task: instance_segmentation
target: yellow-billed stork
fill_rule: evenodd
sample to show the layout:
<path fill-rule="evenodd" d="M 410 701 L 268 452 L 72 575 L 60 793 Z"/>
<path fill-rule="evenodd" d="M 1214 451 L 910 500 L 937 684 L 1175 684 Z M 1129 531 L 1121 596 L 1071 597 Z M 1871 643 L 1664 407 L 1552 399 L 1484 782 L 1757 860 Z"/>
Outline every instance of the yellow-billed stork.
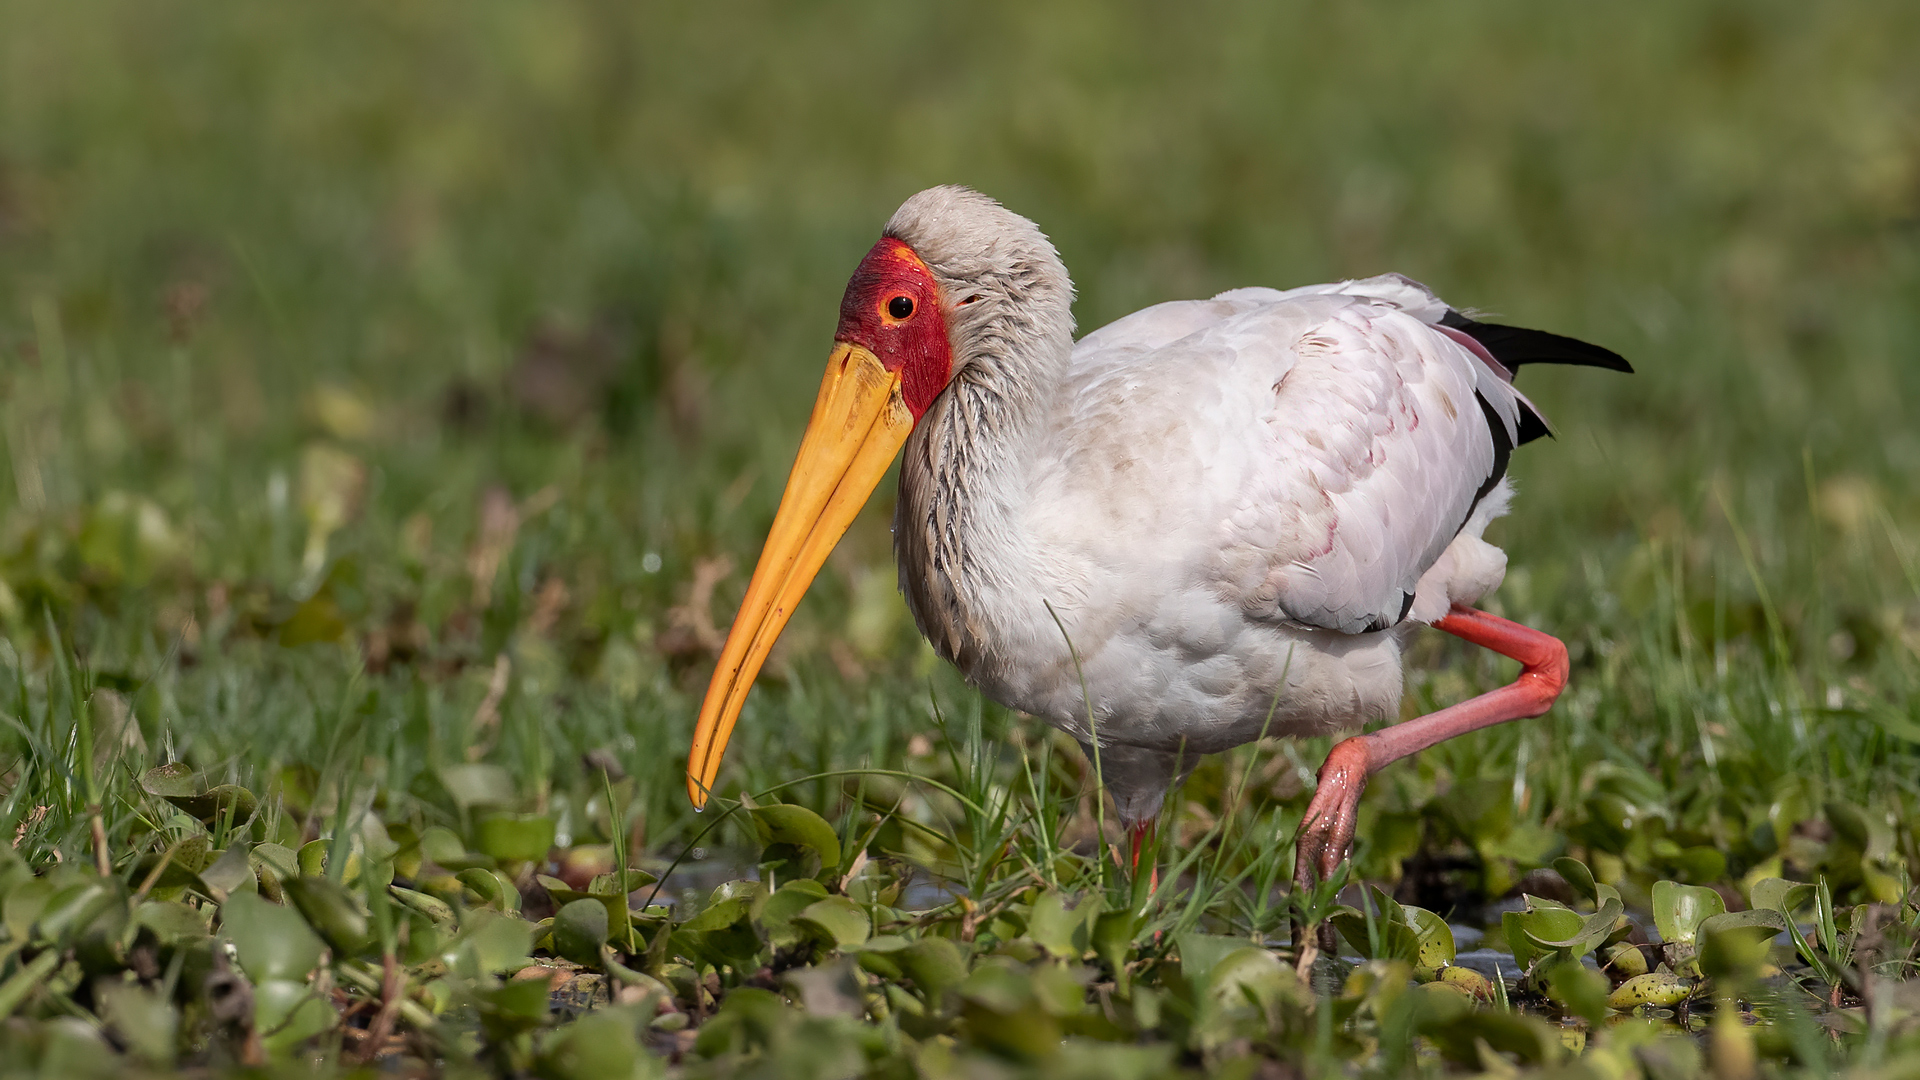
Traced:
<path fill-rule="evenodd" d="M 1432 626 L 1522 662 L 1516 682 L 1440 711 L 1337 743 L 1322 770 L 1297 844 L 1297 883 L 1333 873 L 1350 849 L 1358 801 L 1369 773 L 1451 736 L 1548 711 L 1568 677 L 1567 651 L 1556 638 L 1470 607 L 1502 580 L 1507 558 L 1481 534 L 1510 504 L 1509 453 L 1549 429 L 1512 383 L 1513 369 L 1534 361 L 1632 370 L 1615 352 L 1556 335 L 1473 321 L 1399 274 L 1293 289 L 1249 288 L 1146 308 L 1074 341 L 1071 281 L 1052 244 L 1032 222 L 963 187 L 923 190 L 901 206 L 848 282 L 827 370 L 786 489 L 699 715 L 687 769 L 690 798 L 703 806 L 745 697 L 771 646 L 829 553 L 904 446 L 894 532 L 901 587 L 922 634 L 986 696 L 1055 725 L 1098 753 L 1104 780 L 1137 848 L 1169 789 L 1199 758 L 1261 737 L 1327 734 L 1398 714 L 1404 646 L 1417 627 Z"/>

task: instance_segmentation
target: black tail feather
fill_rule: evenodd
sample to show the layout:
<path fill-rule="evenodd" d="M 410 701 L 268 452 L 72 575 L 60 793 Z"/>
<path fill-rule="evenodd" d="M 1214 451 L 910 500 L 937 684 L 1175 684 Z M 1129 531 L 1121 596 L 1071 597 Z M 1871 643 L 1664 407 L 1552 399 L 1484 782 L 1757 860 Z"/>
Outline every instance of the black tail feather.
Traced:
<path fill-rule="evenodd" d="M 1464 332 L 1480 343 L 1499 361 L 1511 371 L 1530 363 L 1544 363 L 1589 366 L 1630 373 L 1634 370 L 1627 360 L 1609 349 L 1553 333 L 1503 325 L 1478 322 L 1450 309 L 1441 320 L 1442 325 Z"/>
<path fill-rule="evenodd" d="M 1469 335 L 1511 372 L 1528 363 L 1548 363 L 1597 367 L 1627 373 L 1634 372 L 1629 362 L 1613 351 L 1568 337 L 1547 332 L 1475 321 L 1450 308 L 1441 319 L 1442 325 Z M 1544 419 L 1524 404 L 1520 410 L 1516 446 L 1553 434 Z M 1504 441 L 1504 434 L 1496 423 L 1499 441 Z M 1503 471 L 1496 469 L 1495 480 Z"/>

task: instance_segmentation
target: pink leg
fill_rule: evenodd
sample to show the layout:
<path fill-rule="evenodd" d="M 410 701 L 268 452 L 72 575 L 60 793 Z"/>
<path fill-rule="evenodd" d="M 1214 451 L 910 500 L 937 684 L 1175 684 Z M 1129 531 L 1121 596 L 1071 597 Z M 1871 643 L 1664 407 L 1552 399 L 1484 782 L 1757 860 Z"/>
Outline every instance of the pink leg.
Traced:
<path fill-rule="evenodd" d="M 1336 744 L 1322 768 L 1297 841 L 1295 886 L 1306 890 L 1331 875 L 1350 852 L 1359 801 L 1369 775 L 1383 767 L 1457 735 L 1516 719 L 1537 717 L 1548 711 L 1566 684 L 1569 666 L 1565 645 L 1553 636 L 1475 609 L 1457 606 L 1434 627 L 1521 662 L 1523 668 L 1517 679 L 1509 685 L 1427 715 Z"/>
<path fill-rule="evenodd" d="M 1130 868 L 1136 875 L 1145 842 L 1153 833 L 1156 820 L 1150 818 L 1135 825 L 1131 830 L 1130 843 Z M 1157 862 L 1150 870 L 1150 888 L 1157 888 Z"/>

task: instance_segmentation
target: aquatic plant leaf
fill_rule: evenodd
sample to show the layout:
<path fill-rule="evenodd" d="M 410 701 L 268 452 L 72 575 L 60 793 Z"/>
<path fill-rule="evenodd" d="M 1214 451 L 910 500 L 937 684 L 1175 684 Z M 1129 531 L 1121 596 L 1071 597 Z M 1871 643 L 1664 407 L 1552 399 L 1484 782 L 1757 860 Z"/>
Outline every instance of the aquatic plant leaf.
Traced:
<path fill-rule="evenodd" d="M 305 1041 L 332 1029 L 338 1022 L 338 1014 L 329 1001 L 303 981 L 272 979 L 254 985 L 254 1026 L 261 1034 L 263 1044 L 270 1053 L 284 1055 Z"/>
<path fill-rule="evenodd" d="M 1576 959 L 1558 959 L 1550 965 L 1543 980 L 1547 996 L 1566 1010 L 1585 1019 L 1596 1028 L 1604 1022 L 1608 1006 L 1609 983 L 1606 977 L 1596 970 L 1587 968 Z"/>
<path fill-rule="evenodd" d="M 298 911 L 290 907 L 272 903 L 253 894 L 236 894 L 221 907 L 221 937 L 233 945 L 240 968 L 257 984 L 273 981 L 302 982 L 318 963 L 324 943 Z"/>
<path fill-rule="evenodd" d="M 1664 1007 L 1676 1005 L 1690 997 L 1695 985 L 1689 980 L 1667 972 L 1653 972 L 1632 977 L 1614 989 L 1608 999 L 1609 1006 L 1617 1010 L 1626 1011 L 1640 1005 L 1650 1005 Z"/>
<path fill-rule="evenodd" d="M 474 825 L 474 844 L 479 852 L 501 862 L 543 861 L 552 847 L 556 833 L 556 824 L 550 815 L 497 812 L 481 815 Z"/>
<path fill-rule="evenodd" d="M 770 943 L 777 948 L 790 947 L 806 940 L 806 931 L 793 925 L 795 918 L 812 905 L 828 897 L 827 888 L 815 879 L 804 878 L 786 882 L 769 895 L 759 914 L 759 921 Z"/>
<path fill-rule="evenodd" d="M 1776 910 L 1788 916 L 1814 901 L 1816 888 L 1812 884 L 1793 881 L 1777 877 L 1768 877 L 1755 883 L 1750 892 L 1750 908 Z"/>
<path fill-rule="evenodd" d="M 693 932 L 706 932 L 731 926 L 749 916 L 758 882 L 726 883 L 715 889 L 707 905 L 686 922 L 679 924 L 678 929 Z M 754 888 L 738 889 L 729 887 L 735 885 L 746 885 Z"/>
<path fill-rule="evenodd" d="M 601 946 L 607 942 L 609 931 L 609 916 L 605 905 L 598 898 L 584 898 L 567 903 L 555 914 L 551 930 L 554 952 L 564 958 L 586 966 L 598 966 Z"/>
<path fill-rule="evenodd" d="M 1623 914 L 1623 904 L 1617 898 L 1606 901 L 1595 913 L 1580 920 L 1577 932 L 1563 939 L 1546 939 L 1528 929 L 1532 942 L 1537 948 L 1550 951 L 1566 951 L 1576 958 L 1590 952 L 1613 934 Z M 1566 922 L 1560 915 L 1554 915 L 1551 920 L 1557 924 Z"/>
<path fill-rule="evenodd" d="M 455 878 L 462 886 L 479 896 L 484 906 L 505 912 L 516 913 L 520 910 L 521 896 L 510 878 L 494 869 L 470 868 L 459 872 Z"/>
<path fill-rule="evenodd" d="M 1057 891 L 1047 889 L 1034 900 L 1027 917 L 1027 936 L 1057 959 L 1079 960 L 1089 949 L 1089 916 L 1098 912 L 1098 903 L 1094 898 L 1083 899 L 1077 907 L 1068 910 L 1064 896 Z"/>
<path fill-rule="evenodd" d="M 1591 901 L 1598 902 L 1597 882 L 1592 872 L 1583 861 L 1564 856 L 1555 859 L 1552 865 L 1554 869 L 1575 892 Z"/>
<path fill-rule="evenodd" d="M 534 943 L 535 931 L 532 924 L 516 917 L 482 909 L 468 911 L 462 917 L 460 930 L 442 951 L 442 959 L 451 971 L 470 979 L 518 969 L 526 964 Z"/>
<path fill-rule="evenodd" d="M 140 904 L 134 912 L 135 922 L 151 931 L 162 944 L 170 947 L 203 940 L 210 936 L 206 922 L 197 910 L 181 902 L 148 900 Z"/>
<path fill-rule="evenodd" d="M 1245 937 L 1185 932 L 1174 937 L 1180 960 L 1181 975 L 1193 986 L 1207 986 L 1215 966 L 1226 956 L 1251 944 Z"/>
<path fill-rule="evenodd" d="M 163 1068 L 172 1066 L 176 1053 L 180 1016 L 173 1004 L 156 991 L 134 984 L 108 982 L 102 985 L 97 995 L 102 1015 L 113 1031 L 136 1057 L 151 1065 Z"/>
<path fill-rule="evenodd" d="M 237 890 L 249 890 L 255 887 L 256 881 L 251 864 L 249 844 L 236 841 L 199 870 L 200 880 L 216 900 L 224 899 L 226 895 Z"/>
<path fill-rule="evenodd" d="M 1552 1065 L 1562 1060 L 1566 1053 L 1557 1030 L 1539 1018 L 1515 1012 L 1491 1011 L 1472 1011 L 1452 1016 L 1445 1021 L 1422 1030 L 1447 1060 L 1461 1066 L 1482 1067 L 1480 1044 L 1498 1053 L 1511 1054 L 1527 1065 Z"/>
<path fill-rule="evenodd" d="M 792 804 L 777 803 L 750 808 L 748 812 L 763 849 L 778 844 L 788 844 L 817 853 L 820 860 L 822 873 L 838 869 L 842 860 L 838 836 L 833 827 L 817 814 L 807 808 Z"/>
<path fill-rule="evenodd" d="M 1652 890 L 1652 905 L 1656 926 L 1664 942 L 1671 944 L 1690 945 L 1694 942 L 1698 927 L 1706 918 L 1726 912 L 1724 901 L 1715 890 L 1701 886 L 1681 885 L 1671 881 L 1663 880 L 1655 883 Z"/>
<path fill-rule="evenodd" d="M 866 910 L 845 897 L 828 897 L 809 906 L 794 919 L 795 925 L 807 928 L 821 940 L 840 948 L 861 945 L 871 935 L 872 925 Z"/>
<path fill-rule="evenodd" d="M 930 1004 L 937 1004 L 945 990 L 958 984 L 967 977 L 967 965 L 964 957 L 955 943 L 945 938 L 926 937 L 893 954 L 902 970 L 921 990 Z"/>
<path fill-rule="evenodd" d="M 657 1060 L 643 1050 L 637 1031 L 640 1018 L 632 1008 L 614 1007 L 588 1014 L 555 1032 L 545 1041 L 538 1058 L 536 1074 L 556 1080 L 635 1080 L 662 1074 Z"/>
<path fill-rule="evenodd" d="M 1290 968 L 1282 964 L 1272 952 L 1261 947 L 1244 944 L 1220 959 L 1213 967 L 1208 977 L 1207 992 L 1212 1000 L 1227 1005 L 1250 1004 L 1263 1009 L 1281 998 L 1293 996 L 1300 988 L 1298 975 Z"/>
<path fill-rule="evenodd" d="M 457 806 L 464 810 L 482 806 L 510 806 L 518 799 L 510 773 L 502 766 L 487 764 L 455 764 L 441 767 L 438 772 L 439 779 Z M 427 837 L 423 834 L 423 844 Z"/>
<path fill-rule="evenodd" d="M 424 916 L 434 923 L 450 923 L 454 917 L 454 909 L 444 901 L 425 893 L 396 886 L 389 886 L 389 893 L 411 910 Z"/>
<path fill-rule="evenodd" d="M 1417 967 L 1438 968 L 1453 961 L 1457 954 L 1457 945 L 1451 928 L 1441 916 L 1429 910 L 1411 905 L 1402 905 L 1402 912 L 1416 939 L 1416 952 L 1413 960 Z"/>
<path fill-rule="evenodd" d="M 369 914 L 361 894 L 329 879 L 316 877 L 295 877 L 281 883 L 291 902 L 309 924 L 339 955 L 350 956 L 364 952 L 372 943 Z"/>
<path fill-rule="evenodd" d="M 153 768 L 141 774 L 139 786 L 149 794 L 163 798 L 182 798 L 194 796 L 200 790 L 193 768 L 184 762 L 174 762 Z"/>

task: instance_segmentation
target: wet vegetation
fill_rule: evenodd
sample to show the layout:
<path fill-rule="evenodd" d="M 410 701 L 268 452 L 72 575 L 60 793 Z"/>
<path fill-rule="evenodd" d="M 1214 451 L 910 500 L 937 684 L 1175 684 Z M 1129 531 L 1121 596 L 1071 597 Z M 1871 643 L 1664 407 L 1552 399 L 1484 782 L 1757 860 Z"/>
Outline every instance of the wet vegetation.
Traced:
<path fill-rule="evenodd" d="M 1484 1074 L 1898 1076 L 1920 1069 L 1920 711 L 1920 442 L 1910 422 L 1920 354 L 1920 10 L 1901 3 L 1770 4 L 1193 6 L 499 3 L 226 7 L 0 1 L 0 828 L 0 1075 L 1071 1076 Z M 1492 534 L 1514 561 L 1494 609 L 1567 639 L 1574 685 L 1550 716 L 1448 742 L 1374 778 L 1346 883 L 1291 895 L 1292 840 L 1326 740 L 1253 746 L 1206 762 L 1168 806 L 1149 878 L 1115 865 L 1111 817 L 1074 746 L 977 698 L 917 641 L 894 589 L 885 504 L 870 509 L 835 554 L 749 702 L 711 811 L 693 814 L 680 777 L 691 718 L 803 424 L 847 272 L 905 194 L 950 180 L 976 185 L 1043 223 L 1075 273 L 1083 329 L 1159 299 L 1402 270 L 1464 306 L 1605 343 L 1635 361 L 1633 379 L 1544 370 L 1522 380 L 1560 435 L 1515 456 L 1520 499 Z M 1504 682 L 1511 665 L 1430 634 L 1409 665 L 1409 716 Z M 1286 930 L 1294 916 L 1335 929 L 1339 955 L 1295 955 Z"/>

